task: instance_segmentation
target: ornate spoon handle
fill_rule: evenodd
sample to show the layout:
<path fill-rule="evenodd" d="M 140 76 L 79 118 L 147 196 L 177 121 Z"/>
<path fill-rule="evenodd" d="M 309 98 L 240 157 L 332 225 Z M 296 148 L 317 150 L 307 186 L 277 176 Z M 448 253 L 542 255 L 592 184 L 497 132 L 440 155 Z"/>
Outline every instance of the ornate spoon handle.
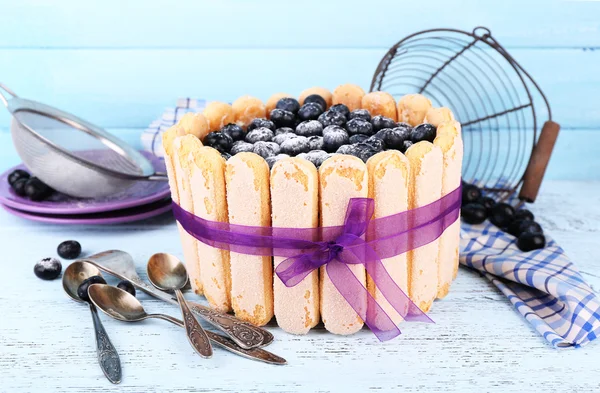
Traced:
<path fill-rule="evenodd" d="M 94 325 L 98 360 L 101 368 L 107 379 L 114 384 L 120 384 L 122 377 L 122 371 L 119 357 L 117 352 L 110 340 L 98 316 L 97 311 L 94 305 L 90 303 L 90 309 Z"/>
<path fill-rule="evenodd" d="M 188 339 L 191 344 L 199 355 L 206 358 L 210 358 L 213 353 L 209 339 L 206 333 L 190 310 L 180 290 L 174 290 L 182 312 L 184 324 L 187 334 Z"/>

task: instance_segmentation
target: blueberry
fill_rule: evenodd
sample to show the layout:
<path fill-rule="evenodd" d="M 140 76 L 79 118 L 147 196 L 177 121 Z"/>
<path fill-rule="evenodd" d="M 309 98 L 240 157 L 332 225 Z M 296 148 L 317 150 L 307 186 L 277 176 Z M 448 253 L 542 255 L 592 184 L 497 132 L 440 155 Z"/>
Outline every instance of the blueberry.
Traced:
<path fill-rule="evenodd" d="M 294 113 L 292 112 L 281 109 L 275 109 L 271 111 L 270 117 L 271 121 L 275 124 L 277 128 L 284 127 L 295 127 L 296 119 Z"/>
<path fill-rule="evenodd" d="M 506 203 L 498 203 L 490 209 L 489 218 L 491 222 L 495 225 L 500 228 L 507 228 L 514 219 L 514 215 L 515 211 L 513 207 Z"/>
<path fill-rule="evenodd" d="M 340 154 L 355 155 L 355 152 L 358 144 L 354 145 L 347 144 L 340 146 L 335 153 Z"/>
<path fill-rule="evenodd" d="M 527 232 L 530 233 L 539 233 L 543 234 L 543 230 L 539 223 L 531 220 L 525 219 L 516 219 L 509 224 L 506 231 L 516 237 L 518 237 L 522 234 Z"/>
<path fill-rule="evenodd" d="M 378 151 L 376 150 L 371 146 L 364 142 L 354 146 L 355 147 L 354 154 L 351 154 L 359 158 L 366 163 L 369 158 L 378 153 Z"/>
<path fill-rule="evenodd" d="M 249 143 L 245 141 L 238 141 L 234 142 L 230 151 L 230 154 L 233 155 L 237 154 L 241 152 L 252 152 L 253 150 L 253 144 Z"/>
<path fill-rule="evenodd" d="M 253 130 L 247 133 L 245 138 L 246 142 L 255 143 L 261 141 L 271 141 L 274 136 L 273 131 L 268 128 L 262 127 Z"/>
<path fill-rule="evenodd" d="M 405 141 L 409 140 L 409 130 L 397 127 L 392 129 L 386 128 L 379 131 L 375 135 L 375 137 L 382 139 L 385 143 L 387 149 L 402 150 Z"/>
<path fill-rule="evenodd" d="M 83 281 L 80 285 L 77 290 L 77 294 L 80 299 L 84 301 L 89 302 L 90 301 L 88 291 L 89 286 L 93 284 L 106 284 L 106 282 L 104 278 L 100 276 L 91 276 Z"/>
<path fill-rule="evenodd" d="M 234 141 L 236 141 L 243 140 L 245 136 L 245 132 L 244 131 L 241 127 L 236 124 L 231 123 L 226 125 L 221 129 L 222 133 L 227 135 Z"/>
<path fill-rule="evenodd" d="M 329 110 L 334 112 L 342 114 L 345 118 L 348 118 L 350 112 L 348 107 L 346 105 L 342 104 L 335 104 L 337 105 L 333 105 Z"/>
<path fill-rule="evenodd" d="M 53 190 L 36 177 L 30 177 L 27 181 L 24 187 L 24 191 L 25 195 L 33 201 L 40 201 L 45 199 L 51 194 Z"/>
<path fill-rule="evenodd" d="M 30 178 L 30 174 L 24 170 L 18 169 L 10 173 L 8 177 L 8 182 L 11 187 L 15 184 L 17 180 L 24 179 L 28 179 Z"/>
<path fill-rule="evenodd" d="M 39 278 L 45 280 L 52 280 L 58 277 L 62 270 L 62 266 L 61 262 L 57 259 L 53 258 L 43 258 L 35 264 L 34 269 L 34 274 Z"/>
<path fill-rule="evenodd" d="M 312 136 L 308 138 L 310 148 L 312 151 L 317 150 L 323 150 L 323 145 L 324 145 L 322 136 Z"/>
<path fill-rule="evenodd" d="M 537 233 L 525 232 L 518 237 L 517 244 L 518 248 L 522 251 L 526 252 L 538 249 L 544 248 L 546 244 L 546 240 L 543 234 Z"/>
<path fill-rule="evenodd" d="M 405 129 L 411 131 L 413 127 L 409 124 L 404 122 L 400 122 L 396 123 L 396 128 L 400 128 Z"/>
<path fill-rule="evenodd" d="M 298 118 L 303 121 L 308 120 L 316 120 L 324 112 L 323 108 L 320 104 L 316 103 L 306 103 L 298 110 Z"/>
<path fill-rule="evenodd" d="M 319 116 L 318 120 L 324 127 L 333 126 L 331 125 L 339 126 L 343 126 L 346 122 L 346 118 L 341 112 L 330 110 L 325 112 Z"/>
<path fill-rule="evenodd" d="M 289 158 L 290 156 L 286 154 L 278 154 L 278 155 L 266 158 L 266 161 L 270 168 L 272 169 L 273 165 L 278 161 L 285 158 Z"/>
<path fill-rule="evenodd" d="M 334 152 L 341 146 L 349 143 L 349 138 L 348 134 L 344 129 L 339 126 L 335 125 L 330 125 L 323 130 L 323 147 L 325 151 L 330 152 Z"/>
<path fill-rule="evenodd" d="M 231 148 L 233 144 L 233 139 L 228 135 L 224 133 L 220 132 L 212 132 L 207 134 L 202 143 L 206 146 L 212 147 L 220 152 L 228 152 Z"/>
<path fill-rule="evenodd" d="M 295 156 L 301 153 L 305 153 L 310 151 L 310 145 L 307 137 L 300 136 L 295 137 L 297 138 L 292 138 L 284 141 L 281 145 L 281 153 L 290 155 L 291 156 Z"/>
<path fill-rule="evenodd" d="M 426 123 L 417 126 L 412 129 L 411 136 L 412 143 L 416 143 L 422 141 L 426 141 L 433 142 L 436 136 L 436 129 L 433 125 Z"/>
<path fill-rule="evenodd" d="M 270 157 L 279 154 L 280 150 L 280 146 L 275 142 L 263 141 L 259 141 L 254 144 L 253 148 L 253 152 L 259 155 L 264 158 Z"/>
<path fill-rule="evenodd" d="M 304 106 L 308 103 L 315 103 L 321 106 L 322 110 L 323 111 L 327 109 L 327 104 L 324 98 L 321 96 L 317 94 L 314 94 L 307 96 L 304 101 Z"/>
<path fill-rule="evenodd" d="M 374 137 L 376 136 L 371 136 L 361 144 L 367 145 L 377 152 L 380 152 L 386 149 L 386 143 L 381 139 Z"/>
<path fill-rule="evenodd" d="M 231 154 L 226 152 L 222 152 L 221 155 L 222 158 L 226 161 L 233 156 Z"/>
<path fill-rule="evenodd" d="M 60 257 L 66 259 L 74 259 L 80 256 L 82 248 L 79 242 L 74 240 L 67 240 L 59 244 L 57 248 L 57 252 Z"/>
<path fill-rule="evenodd" d="M 464 205 L 475 202 L 481 197 L 481 193 L 480 189 L 476 186 L 471 184 L 465 184 L 462 188 L 462 205 Z"/>
<path fill-rule="evenodd" d="M 375 116 L 371 119 L 371 123 L 373 127 L 373 131 L 376 132 L 382 129 L 387 128 L 394 128 L 397 126 L 395 121 L 389 118 L 380 115 L 376 115 L 378 116 Z"/>
<path fill-rule="evenodd" d="M 276 130 L 275 124 L 271 121 L 264 118 L 256 118 L 251 121 L 247 128 L 247 132 L 249 132 L 255 129 L 263 127 L 271 130 L 274 131 Z"/>
<path fill-rule="evenodd" d="M 369 135 L 369 136 L 373 134 L 373 125 L 369 122 L 363 119 L 359 118 L 355 118 L 350 120 L 346 123 L 346 128 L 350 135 L 360 134 Z"/>
<path fill-rule="evenodd" d="M 281 99 L 277 102 L 276 107 L 277 109 L 281 109 L 292 113 L 298 113 L 300 106 L 299 102 L 295 99 L 290 97 L 286 97 Z"/>
<path fill-rule="evenodd" d="M 12 184 L 12 188 L 15 193 L 20 196 L 26 196 L 25 187 L 29 179 L 30 178 L 21 178 L 17 180 Z"/>
<path fill-rule="evenodd" d="M 351 136 L 350 135 L 349 142 L 351 144 L 357 144 L 362 142 L 370 138 L 368 135 L 360 134 L 356 134 Z"/>
<path fill-rule="evenodd" d="M 534 220 L 534 216 L 532 212 L 527 209 L 520 209 L 515 212 L 515 219 L 531 220 L 533 221 Z"/>
<path fill-rule="evenodd" d="M 303 153 L 298 156 L 299 157 L 303 158 L 309 161 L 315 165 L 315 167 L 319 168 L 324 161 L 330 157 L 332 155 L 322 150 L 313 150 L 307 153 Z"/>
<path fill-rule="evenodd" d="M 409 140 L 405 141 L 404 140 L 402 147 L 401 152 L 404 153 L 413 145 L 413 142 Z"/>
<path fill-rule="evenodd" d="M 362 119 L 369 122 L 371 121 L 371 116 L 368 110 L 364 109 L 357 109 L 349 113 L 348 117 L 349 119 L 353 119 L 357 118 L 358 119 Z"/>
<path fill-rule="evenodd" d="M 273 139 L 274 142 L 280 145 L 285 141 L 289 139 L 296 138 L 299 136 L 294 133 L 290 132 L 291 133 L 283 133 L 275 136 Z"/>
<path fill-rule="evenodd" d="M 317 136 L 322 135 L 323 131 L 323 125 L 319 121 L 315 120 L 310 120 L 308 121 L 304 121 L 296 127 L 296 134 L 298 135 L 307 137 L 312 136 Z"/>
<path fill-rule="evenodd" d="M 136 296 L 136 290 L 132 283 L 130 281 L 126 280 L 122 280 L 117 284 L 117 288 L 121 289 L 129 293 L 134 296 Z"/>
<path fill-rule="evenodd" d="M 477 201 L 477 203 L 479 203 L 483 205 L 486 209 L 488 212 L 496 203 L 496 202 L 493 198 L 489 197 L 480 197 Z"/>
<path fill-rule="evenodd" d="M 461 216 L 463 221 L 469 224 L 480 224 L 486 220 L 487 216 L 487 211 L 484 205 L 477 203 L 468 203 L 462 207 L 461 212 Z"/>

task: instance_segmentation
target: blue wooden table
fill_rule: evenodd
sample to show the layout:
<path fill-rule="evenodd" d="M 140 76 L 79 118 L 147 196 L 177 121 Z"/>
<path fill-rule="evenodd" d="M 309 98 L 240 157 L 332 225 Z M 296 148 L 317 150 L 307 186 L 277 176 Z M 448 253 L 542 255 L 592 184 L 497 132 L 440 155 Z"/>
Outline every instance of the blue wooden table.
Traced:
<path fill-rule="evenodd" d="M 108 0 L 94 4 L 72 0 L 0 0 L 0 80 L 22 95 L 63 108 L 100 125 L 138 147 L 140 132 L 180 95 L 226 100 L 248 93 L 264 99 L 277 90 L 295 94 L 312 85 L 331 87 L 351 81 L 368 88 L 374 68 L 388 48 L 406 35 L 425 28 L 452 27 L 468 30 L 483 24 L 532 73 L 547 94 L 562 130 L 534 211 L 544 228 L 563 246 L 596 292 L 600 289 L 600 265 L 595 252 L 600 231 L 600 117 L 598 102 L 600 83 L 600 2 L 582 1 L 481 2 L 477 1 L 364 2 L 342 1 L 173 1 Z M 105 391 L 149 392 L 178 391 L 267 392 L 430 391 L 517 392 L 532 391 L 591 392 L 600 390 L 600 354 L 597 342 L 576 350 L 554 350 L 516 313 L 508 300 L 489 283 L 471 271 L 462 268 L 448 298 L 435 304 L 431 315 L 436 325 L 404 324 L 402 337 L 382 345 L 366 330 L 349 337 L 334 336 L 319 327 L 306 336 L 291 336 L 271 324 L 276 340 L 269 349 L 287 358 L 289 365 L 279 368 L 245 360 L 216 349 L 214 359 L 204 360 L 195 355 L 179 329 L 157 321 L 128 325 L 102 317 L 106 328 L 119 351 L 124 369 L 123 384 L 115 388 L 104 379 L 96 363 L 89 312 L 63 295 L 59 282 L 41 282 L 32 274 L 33 263 L 44 256 L 54 256 L 56 247 L 64 239 L 78 238 L 87 254 L 117 247 L 132 254 L 142 275 L 148 257 L 159 250 L 181 255 L 178 234 L 172 217 L 167 214 L 150 220 L 118 226 L 59 226 L 30 223 L 0 211 L 0 237 L 4 252 L 0 262 L 2 288 L 0 292 L 0 392 L 60 392 Z M 10 142 L 8 113 L 0 110 L 0 171 L 20 162 Z M 178 315 L 178 309 L 139 295 L 147 310 Z"/>

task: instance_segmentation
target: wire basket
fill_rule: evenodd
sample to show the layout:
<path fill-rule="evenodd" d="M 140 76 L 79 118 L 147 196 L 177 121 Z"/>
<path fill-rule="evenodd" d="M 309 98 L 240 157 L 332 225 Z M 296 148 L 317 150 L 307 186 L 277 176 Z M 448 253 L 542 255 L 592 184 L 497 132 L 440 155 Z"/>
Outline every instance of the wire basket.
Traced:
<path fill-rule="evenodd" d="M 464 144 L 463 179 L 479 186 L 502 201 L 518 191 L 520 200 L 531 202 L 535 200 L 560 128 L 558 124 L 553 122 L 550 106 L 544 94 L 536 82 L 514 58 L 493 38 L 490 30 L 484 27 L 477 27 L 471 32 L 452 29 L 436 29 L 422 31 L 408 36 L 392 47 L 381 60 L 374 74 L 370 89 L 388 92 L 397 98 L 409 93 L 421 93 L 430 98 L 434 106 L 445 106 L 451 109 L 457 120 L 461 122 Z M 547 119 L 540 129 L 539 119 Z"/>

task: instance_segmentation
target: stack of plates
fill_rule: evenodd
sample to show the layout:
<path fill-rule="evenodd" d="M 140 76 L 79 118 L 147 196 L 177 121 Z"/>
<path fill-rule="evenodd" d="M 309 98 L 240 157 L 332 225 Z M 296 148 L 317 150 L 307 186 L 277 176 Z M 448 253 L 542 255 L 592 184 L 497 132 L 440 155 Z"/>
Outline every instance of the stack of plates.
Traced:
<path fill-rule="evenodd" d="M 23 218 L 41 222 L 60 224 L 115 224 L 140 220 L 156 216 L 171 210 L 171 203 L 169 187 L 167 182 L 140 182 L 121 193 L 100 199 L 83 199 L 73 198 L 56 192 L 46 200 L 37 202 L 18 196 L 11 188 L 8 183 L 8 175 L 17 168 L 27 170 L 22 164 L 8 170 L 0 176 L 0 203 L 3 208 L 10 213 Z M 144 152 L 145 156 L 151 160 L 156 172 L 165 172 L 163 161 Z"/>

